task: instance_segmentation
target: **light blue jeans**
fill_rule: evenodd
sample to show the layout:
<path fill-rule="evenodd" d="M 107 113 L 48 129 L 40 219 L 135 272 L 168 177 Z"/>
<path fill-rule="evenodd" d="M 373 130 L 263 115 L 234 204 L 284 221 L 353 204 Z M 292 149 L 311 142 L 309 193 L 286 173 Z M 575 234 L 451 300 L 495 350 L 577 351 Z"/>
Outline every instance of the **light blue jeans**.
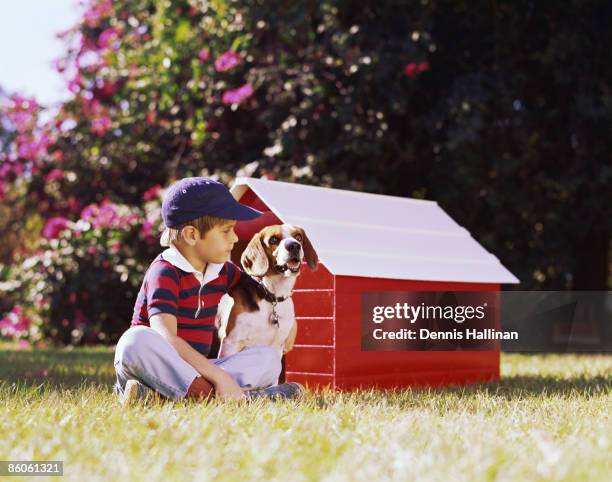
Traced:
<path fill-rule="evenodd" d="M 158 332 L 148 326 L 132 326 L 122 335 L 117 344 L 115 353 L 114 364 L 117 377 L 115 392 L 121 397 L 128 380 L 135 379 L 166 397 L 172 399 L 184 398 L 193 380 L 200 374 L 180 356 L 173 346 Z M 210 361 L 228 373 L 238 385 L 244 388 L 263 388 L 276 385 L 282 369 L 280 355 L 276 348 L 261 345 L 247 348 L 236 354 Z"/>

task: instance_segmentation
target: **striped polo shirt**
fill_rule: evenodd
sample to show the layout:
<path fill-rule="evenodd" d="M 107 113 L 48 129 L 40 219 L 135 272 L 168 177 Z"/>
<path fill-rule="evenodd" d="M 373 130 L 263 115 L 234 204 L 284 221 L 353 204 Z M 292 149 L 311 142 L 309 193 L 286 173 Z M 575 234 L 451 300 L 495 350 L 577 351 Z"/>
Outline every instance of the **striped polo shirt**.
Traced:
<path fill-rule="evenodd" d="M 147 270 L 136 300 L 131 326 L 140 325 L 150 326 L 149 321 L 150 317 L 159 313 L 173 314 L 177 319 L 177 335 L 188 342 L 192 347 L 206 357 L 210 353 L 215 327 L 214 322 L 220 299 L 232 287 L 237 283 L 241 275 L 240 268 L 230 261 L 223 263 L 208 263 L 205 273 L 196 270 L 175 246 L 171 246 L 155 258 Z"/>

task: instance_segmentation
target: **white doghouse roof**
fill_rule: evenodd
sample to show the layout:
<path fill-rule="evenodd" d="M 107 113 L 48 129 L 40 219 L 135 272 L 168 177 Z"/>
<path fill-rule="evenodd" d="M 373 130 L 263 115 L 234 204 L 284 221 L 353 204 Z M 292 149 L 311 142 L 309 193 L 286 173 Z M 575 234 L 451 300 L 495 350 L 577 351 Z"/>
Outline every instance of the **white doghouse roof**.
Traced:
<path fill-rule="evenodd" d="M 245 177 L 237 177 L 230 190 L 238 201 L 249 187 L 270 209 L 283 222 L 303 227 L 316 250 L 320 259 L 333 274 L 352 276 L 414 280 L 499 283 L 519 283 L 518 279 L 500 263 L 499 259 L 481 246 L 466 229 L 458 224 L 433 201 L 390 196 Z"/>

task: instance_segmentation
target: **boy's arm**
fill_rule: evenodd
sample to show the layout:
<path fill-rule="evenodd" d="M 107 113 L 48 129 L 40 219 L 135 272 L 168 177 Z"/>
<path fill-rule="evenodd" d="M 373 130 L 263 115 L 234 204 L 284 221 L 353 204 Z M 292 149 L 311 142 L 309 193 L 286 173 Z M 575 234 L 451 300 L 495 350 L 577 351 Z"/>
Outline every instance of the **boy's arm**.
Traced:
<path fill-rule="evenodd" d="M 184 340 L 177 335 L 177 320 L 179 293 L 179 276 L 175 269 L 166 263 L 154 263 L 147 272 L 144 283 L 147 300 L 147 308 L 150 326 L 162 335 L 175 349 L 181 358 L 191 365 L 202 377 L 214 385 L 216 396 L 224 400 L 239 399 L 244 399 L 245 395 L 240 387 L 229 374 L 211 362 L 192 347 Z"/>
<path fill-rule="evenodd" d="M 208 381 L 216 385 L 222 382 L 227 382 L 227 378 L 231 378 L 228 373 L 218 367 L 207 358 L 194 349 L 189 343 L 177 335 L 177 321 L 175 316 L 167 313 L 160 313 L 150 317 L 150 326 L 163 336 L 176 350 L 180 356 Z"/>

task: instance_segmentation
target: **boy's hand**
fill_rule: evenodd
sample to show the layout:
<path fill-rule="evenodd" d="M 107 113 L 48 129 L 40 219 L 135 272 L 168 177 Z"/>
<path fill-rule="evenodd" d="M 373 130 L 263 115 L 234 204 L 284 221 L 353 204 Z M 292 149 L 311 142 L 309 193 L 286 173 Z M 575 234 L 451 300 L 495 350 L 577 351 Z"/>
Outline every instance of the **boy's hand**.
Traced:
<path fill-rule="evenodd" d="M 214 384 L 216 394 L 216 398 L 219 398 L 223 400 L 245 400 L 247 398 L 242 389 L 231 377 L 230 375 L 224 376 Z"/>

